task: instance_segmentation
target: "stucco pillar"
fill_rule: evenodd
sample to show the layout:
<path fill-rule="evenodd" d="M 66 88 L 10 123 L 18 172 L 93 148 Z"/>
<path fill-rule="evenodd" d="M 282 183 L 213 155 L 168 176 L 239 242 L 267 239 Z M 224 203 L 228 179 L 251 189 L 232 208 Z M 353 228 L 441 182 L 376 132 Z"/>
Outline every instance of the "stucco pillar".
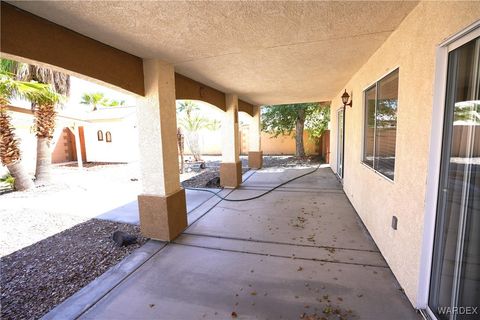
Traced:
<path fill-rule="evenodd" d="M 220 166 L 220 182 L 223 187 L 234 188 L 240 185 L 242 181 L 242 167 L 239 155 L 240 151 L 239 138 L 238 109 L 238 97 L 234 94 L 226 94 L 226 110 L 224 116 L 224 120 L 222 124 L 223 132 L 222 162 Z"/>
<path fill-rule="evenodd" d="M 263 164 L 263 153 L 261 149 L 261 141 L 260 118 L 260 106 L 255 106 L 253 110 L 253 114 L 249 128 L 249 142 L 248 163 L 249 167 L 255 169 L 260 169 Z"/>
<path fill-rule="evenodd" d="M 145 88 L 145 97 L 139 98 L 137 102 L 137 111 L 142 192 L 138 197 L 141 231 L 144 236 L 160 240 L 169 241 L 177 237 L 187 227 L 187 222 L 185 192 L 180 185 L 178 154 L 177 145 L 176 109 L 174 67 L 157 59 L 145 59 L 143 63 Z"/>
<path fill-rule="evenodd" d="M 77 160 L 77 164 L 78 168 L 83 168 L 82 149 L 80 135 L 80 126 L 77 124 L 75 124 L 74 127 L 74 131 L 75 143 Z"/>

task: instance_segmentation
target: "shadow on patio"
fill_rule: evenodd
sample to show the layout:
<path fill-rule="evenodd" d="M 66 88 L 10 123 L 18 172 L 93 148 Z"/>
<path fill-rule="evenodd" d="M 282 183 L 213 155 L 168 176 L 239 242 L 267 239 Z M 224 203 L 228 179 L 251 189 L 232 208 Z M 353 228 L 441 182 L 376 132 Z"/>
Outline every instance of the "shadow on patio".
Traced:
<path fill-rule="evenodd" d="M 292 182 L 259 199 L 243 202 L 227 202 L 213 196 L 189 213 L 189 226 L 179 238 L 168 244 L 152 241 L 49 313 L 44 318 L 159 319 L 251 318 L 266 319 L 342 319 L 415 319 L 419 318 L 405 296 L 383 258 L 343 192 L 340 184 L 329 168 L 325 167 L 312 174 Z M 231 199 L 248 198 L 312 169 L 288 169 L 270 168 L 248 173 L 241 188 L 234 190 L 224 190 L 219 193 Z"/>

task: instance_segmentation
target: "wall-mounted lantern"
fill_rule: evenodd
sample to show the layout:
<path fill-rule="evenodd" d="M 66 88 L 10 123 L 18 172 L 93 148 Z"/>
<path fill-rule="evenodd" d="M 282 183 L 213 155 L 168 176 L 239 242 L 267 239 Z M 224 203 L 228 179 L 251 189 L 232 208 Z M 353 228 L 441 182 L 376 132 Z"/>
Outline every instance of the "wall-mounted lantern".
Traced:
<path fill-rule="evenodd" d="M 346 88 L 345 91 L 342 95 L 341 97 L 342 99 L 343 105 L 344 103 L 344 107 L 348 106 L 352 107 L 352 104 L 353 100 L 351 99 L 350 98 L 350 95 L 346 92 Z M 350 103 L 349 101 L 348 103 L 349 100 L 349 99 L 350 99 Z"/>

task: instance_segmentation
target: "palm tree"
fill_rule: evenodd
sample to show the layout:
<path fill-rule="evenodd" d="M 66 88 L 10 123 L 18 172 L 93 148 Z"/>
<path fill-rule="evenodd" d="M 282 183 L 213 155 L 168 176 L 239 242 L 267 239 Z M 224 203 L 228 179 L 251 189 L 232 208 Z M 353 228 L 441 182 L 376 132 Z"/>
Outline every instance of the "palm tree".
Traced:
<path fill-rule="evenodd" d="M 14 97 L 23 98 L 30 101 L 38 101 L 49 89 L 48 85 L 30 82 L 19 81 L 14 79 L 12 74 L 8 73 L 4 70 L 2 65 L 2 70 L 0 70 L 0 160 L 3 165 L 6 166 L 10 173 L 15 179 L 14 185 L 15 189 L 20 191 L 29 189 L 34 187 L 33 182 L 23 168 L 21 161 L 21 153 L 19 147 L 19 142 L 15 135 L 13 126 L 11 124 L 11 119 L 6 110 L 6 106 L 10 104 L 10 100 Z"/>
<path fill-rule="evenodd" d="M 92 107 L 92 111 L 96 111 L 99 106 L 108 106 L 109 104 L 109 100 L 105 97 L 103 93 L 99 92 L 94 92 L 96 93 L 85 93 L 83 94 L 81 99 L 82 99 L 80 103 Z"/>
<path fill-rule="evenodd" d="M 48 183 L 50 179 L 51 155 L 50 145 L 55 127 L 56 107 L 57 103 L 61 101 L 61 95 L 69 96 L 70 90 L 70 76 L 61 72 L 55 71 L 51 69 L 14 61 L 10 60 L 2 59 L 2 68 L 8 68 L 10 72 L 14 73 L 17 79 L 26 82 L 35 82 L 49 85 L 47 90 L 43 91 L 41 96 L 38 96 L 36 100 L 30 100 L 35 118 L 35 123 L 37 142 L 36 181 L 37 185 L 42 185 Z"/>
<path fill-rule="evenodd" d="M 178 121 L 179 126 L 187 133 L 185 135 L 188 146 L 194 157 L 195 161 L 201 161 L 201 152 L 199 142 L 199 138 L 198 131 L 205 129 L 212 130 L 212 131 L 220 129 L 220 121 L 216 120 L 211 120 L 200 115 L 197 113 L 200 109 L 193 101 L 188 100 L 180 102 L 177 108 L 177 112 L 181 115 Z"/>
<path fill-rule="evenodd" d="M 36 185 L 44 185 L 50 182 L 51 176 L 51 141 L 52 141 L 56 123 L 56 114 L 57 114 L 55 106 L 61 100 L 61 96 L 52 90 L 49 85 L 49 90 L 44 92 L 44 94 L 35 101 L 36 106 L 35 111 L 35 121 L 34 126 L 37 138 L 37 144 L 36 175 Z"/>

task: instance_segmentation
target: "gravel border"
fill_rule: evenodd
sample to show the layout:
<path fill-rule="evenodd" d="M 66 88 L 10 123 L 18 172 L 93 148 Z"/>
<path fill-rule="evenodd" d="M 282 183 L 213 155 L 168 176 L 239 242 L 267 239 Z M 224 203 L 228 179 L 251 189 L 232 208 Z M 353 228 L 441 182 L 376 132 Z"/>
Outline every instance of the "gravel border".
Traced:
<path fill-rule="evenodd" d="M 109 269 L 146 242 L 146 238 L 142 237 L 138 226 L 96 219 L 92 219 L 87 221 L 11 254 L 0 259 L 1 273 L 0 277 L 1 297 L 1 319 L 38 319 L 66 299 Z M 138 236 L 137 243 L 126 247 L 119 247 L 111 240 L 111 235 L 116 229 Z"/>

